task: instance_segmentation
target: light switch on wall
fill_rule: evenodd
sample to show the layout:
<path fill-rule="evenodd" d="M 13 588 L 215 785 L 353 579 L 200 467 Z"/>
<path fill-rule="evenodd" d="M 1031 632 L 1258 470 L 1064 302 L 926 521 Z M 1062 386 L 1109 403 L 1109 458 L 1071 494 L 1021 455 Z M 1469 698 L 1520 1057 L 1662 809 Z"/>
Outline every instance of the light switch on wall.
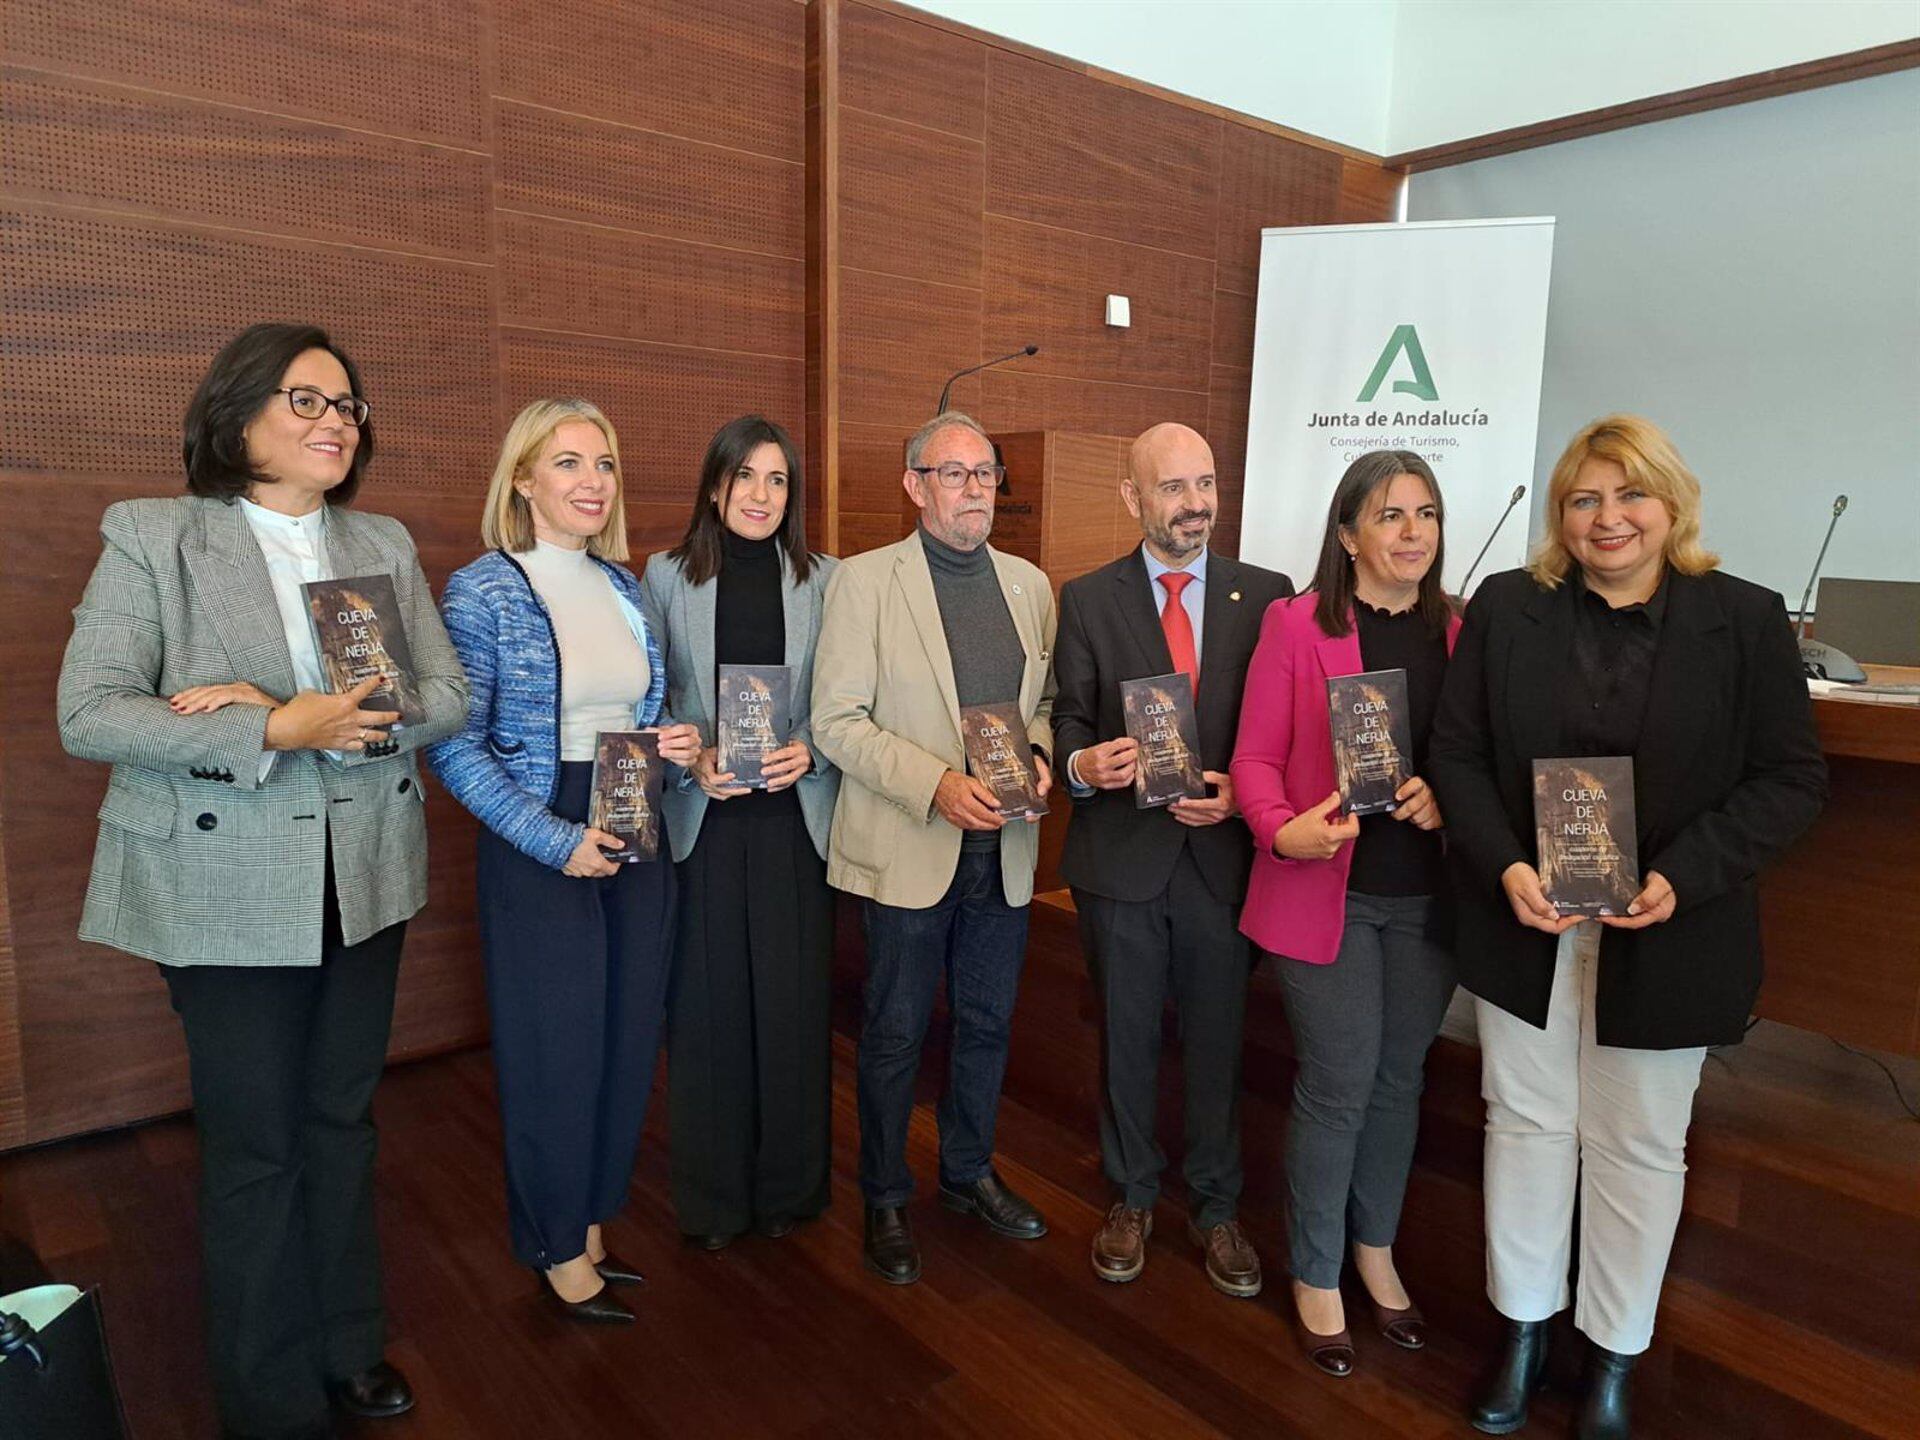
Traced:
<path fill-rule="evenodd" d="M 1106 298 L 1105 307 L 1105 323 L 1109 326 L 1119 328 L 1130 328 L 1130 302 L 1127 296 L 1109 294 Z"/>

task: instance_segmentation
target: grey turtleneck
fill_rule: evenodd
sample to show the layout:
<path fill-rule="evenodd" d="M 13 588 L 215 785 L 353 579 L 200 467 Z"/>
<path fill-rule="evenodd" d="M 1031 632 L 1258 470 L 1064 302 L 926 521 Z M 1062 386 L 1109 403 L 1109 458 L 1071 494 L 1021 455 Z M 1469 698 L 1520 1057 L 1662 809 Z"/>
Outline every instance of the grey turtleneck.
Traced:
<path fill-rule="evenodd" d="M 984 543 L 970 551 L 957 550 L 934 537 L 922 525 L 918 532 L 927 558 L 951 660 L 958 703 L 964 706 L 1018 701 L 1025 667 L 1025 651 L 1001 588 L 988 546 Z M 995 848 L 999 832 L 966 832 L 962 845 L 970 850 Z"/>

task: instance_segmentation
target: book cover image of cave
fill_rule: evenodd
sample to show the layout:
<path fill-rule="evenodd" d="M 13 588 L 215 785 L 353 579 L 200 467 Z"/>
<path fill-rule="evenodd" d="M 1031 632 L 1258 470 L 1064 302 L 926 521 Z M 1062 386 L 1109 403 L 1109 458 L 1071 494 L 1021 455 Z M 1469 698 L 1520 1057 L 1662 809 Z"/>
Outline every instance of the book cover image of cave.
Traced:
<path fill-rule="evenodd" d="M 1021 720 L 1017 703 L 1002 703 L 962 707 L 962 736 L 972 774 L 993 791 L 1003 816 L 1009 821 L 1047 814 L 1049 808 L 1038 792 L 1038 777 L 1025 724 Z"/>
<path fill-rule="evenodd" d="M 1623 915 L 1641 887 L 1637 867 L 1637 845 L 1631 757 L 1579 757 L 1533 761 L 1533 784 L 1539 876 L 1546 896 L 1561 915 Z"/>
<path fill-rule="evenodd" d="M 424 712 L 411 650 L 390 574 L 379 574 L 303 583 L 307 611 L 327 692 L 344 693 L 374 674 L 386 677 L 361 705 L 367 710 L 397 710 L 402 716 L 395 729 L 420 720 Z"/>
<path fill-rule="evenodd" d="M 609 731 L 597 736 L 588 824 L 623 840 L 625 849 L 605 852 L 609 858 L 624 864 L 657 858 L 659 835 L 658 806 L 662 788 L 662 768 L 656 731 Z"/>
<path fill-rule="evenodd" d="M 1337 783 L 1344 813 L 1363 816 L 1391 811 L 1397 807 L 1396 791 L 1411 778 L 1411 742 L 1405 670 L 1394 669 L 1327 678 L 1330 725 Z"/>
<path fill-rule="evenodd" d="M 1204 798 L 1206 791 L 1198 740 L 1197 721 L 1190 678 L 1183 671 L 1169 674 L 1121 681 L 1121 695 L 1126 732 L 1138 745 L 1134 783 L 1136 808 L 1155 808 L 1183 798 Z"/>
<path fill-rule="evenodd" d="M 766 755 L 786 744 L 791 725 L 791 673 L 785 665 L 720 664 L 717 668 L 717 708 L 716 737 L 719 771 L 734 774 L 736 784 L 762 790 L 767 785 L 762 769 Z"/>

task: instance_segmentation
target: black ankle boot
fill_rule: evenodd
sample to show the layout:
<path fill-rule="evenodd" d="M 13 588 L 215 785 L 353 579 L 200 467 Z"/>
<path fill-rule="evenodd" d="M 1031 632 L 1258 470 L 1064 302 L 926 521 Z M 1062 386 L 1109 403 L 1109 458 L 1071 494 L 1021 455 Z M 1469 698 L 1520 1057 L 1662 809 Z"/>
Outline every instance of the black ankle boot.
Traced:
<path fill-rule="evenodd" d="M 1470 1424 L 1485 1434 L 1505 1435 L 1520 1429 L 1527 1421 L 1531 1398 L 1542 1382 L 1548 1350 L 1549 1321 L 1508 1321 L 1504 1352 L 1475 1395 L 1469 1414 Z"/>
<path fill-rule="evenodd" d="M 1576 1425 L 1576 1440 L 1630 1440 L 1630 1381 L 1638 1356 L 1618 1354 L 1594 1344 L 1591 1351 L 1587 1388 L 1579 1410 Z"/>

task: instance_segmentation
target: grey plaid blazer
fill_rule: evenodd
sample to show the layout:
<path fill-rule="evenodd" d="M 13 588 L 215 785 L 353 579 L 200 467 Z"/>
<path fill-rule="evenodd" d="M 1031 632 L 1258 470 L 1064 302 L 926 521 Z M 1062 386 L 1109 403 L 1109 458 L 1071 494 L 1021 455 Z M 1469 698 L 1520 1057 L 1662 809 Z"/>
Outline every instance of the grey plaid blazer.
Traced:
<path fill-rule="evenodd" d="M 457 731 L 464 721 L 468 688 L 404 526 L 392 518 L 330 508 L 324 536 L 334 575 L 392 574 L 419 676 L 427 719 L 398 733 L 398 754 L 337 762 L 317 751 L 282 752 L 264 783 L 259 782 L 267 709 L 239 703 L 196 717 L 175 715 L 164 698 L 190 686 L 246 681 L 279 698 L 296 691 L 293 668 L 264 557 L 238 504 L 184 496 L 123 501 L 102 516 L 103 552 L 81 600 L 60 675 L 57 703 L 62 744 L 75 757 L 112 763 L 79 936 L 169 965 L 315 965 L 321 960 L 323 895 L 329 833 L 344 939 L 349 945 L 416 913 L 427 900 L 426 834 L 416 749 Z"/>

